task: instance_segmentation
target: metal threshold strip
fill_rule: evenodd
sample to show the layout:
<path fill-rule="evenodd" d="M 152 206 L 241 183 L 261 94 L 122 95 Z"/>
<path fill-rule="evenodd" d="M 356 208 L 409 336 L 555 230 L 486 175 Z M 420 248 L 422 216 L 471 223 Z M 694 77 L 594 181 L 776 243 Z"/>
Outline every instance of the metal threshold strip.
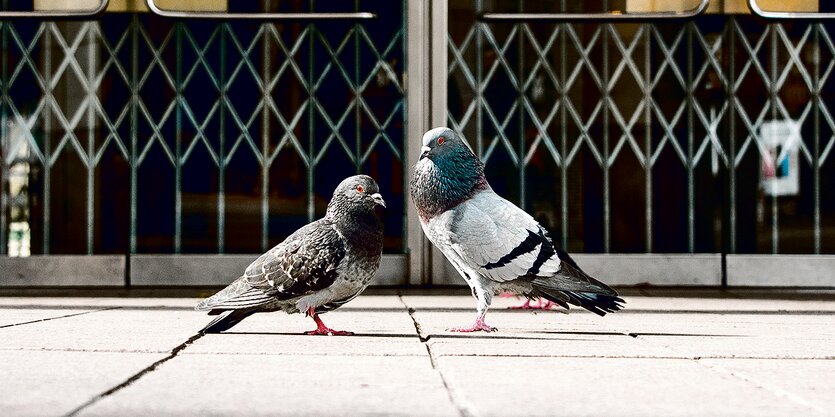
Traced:
<path fill-rule="evenodd" d="M 692 18 L 704 13 L 708 6 L 710 0 L 701 0 L 698 6 L 692 9 L 681 11 L 646 12 L 634 13 L 613 12 L 601 13 L 493 13 L 487 12 L 479 15 L 479 19 L 483 21 L 503 21 L 507 22 L 524 21 L 543 21 L 548 22 L 552 21 L 557 22 L 565 21 L 569 22 L 574 21 L 589 21 L 593 22 L 608 21 L 635 21 L 681 19 L 687 19 Z M 753 2 L 756 0 L 749 0 Z"/>
<path fill-rule="evenodd" d="M 53 19 L 80 18 L 90 18 L 95 17 L 101 14 L 106 10 L 110 0 L 100 0 L 99 4 L 95 9 L 85 10 L 47 10 L 25 11 L 0 11 L 0 19 L 13 18 Z"/>
<path fill-rule="evenodd" d="M 152 12 L 157 15 L 170 18 L 193 19 L 246 19 L 250 20 L 254 19 L 265 20 L 297 20 L 302 21 L 325 20 L 361 20 L 374 19 L 377 17 L 375 13 L 365 12 L 327 13 L 319 13 L 315 12 L 307 13 L 235 13 L 213 12 L 168 10 L 160 8 L 153 0 L 146 0 L 147 5 Z"/>
<path fill-rule="evenodd" d="M 581 254 L 574 255 L 578 263 L 589 273 L 615 286 L 697 286 L 722 287 L 722 257 L 727 261 L 727 285 L 759 287 L 833 288 L 832 273 L 835 268 L 835 255 L 784 255 L 704 253 L 696 254 Z M 0 288 L 87 287 L 123 287 L 127 284 L 140 287 L 203 286 L 221 286 L 227 284 L 240 275 L 257 254 L 191 254 L 187 255 L 151 254 L 136 254 L 129 257 L 122 255 L 41 255 L 21 258 L 0 256 Z M 384 254 L 380 268 L 372 284 L 378 286 L 397 286 L 411 284 L 408 254 Z M 446 265 L 444 273 L 434 284 L 439 285 L 464 286 L 465 282 L 450 265 Z"/>

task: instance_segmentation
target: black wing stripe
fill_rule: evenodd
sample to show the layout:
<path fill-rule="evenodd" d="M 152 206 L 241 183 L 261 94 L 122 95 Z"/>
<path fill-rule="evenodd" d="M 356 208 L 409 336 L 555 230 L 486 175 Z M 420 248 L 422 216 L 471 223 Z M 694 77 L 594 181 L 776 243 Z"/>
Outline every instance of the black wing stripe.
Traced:
<path fill-rule="evenodd" d="M 527 272 L 526 275 L 534 275 L 538 274 L 540 269 L 542 265 L 556 253 L 553 246 L 540 230 L 539 238 L 541 243 L 539 252 L 536 259 L 531 267 Z"/>
<path fill-rule="evenodd" d="M 489 270 L 499 268 L 505 266 L 513 260 L 524 254 L 531 252 L 540 244 L 540 239 L 538 235 L 528 230 L 529 233 L 526 239 L 522 241 L 519 245 L 495 262 L 489 263 L 483 266 L 484 269 Z"/>

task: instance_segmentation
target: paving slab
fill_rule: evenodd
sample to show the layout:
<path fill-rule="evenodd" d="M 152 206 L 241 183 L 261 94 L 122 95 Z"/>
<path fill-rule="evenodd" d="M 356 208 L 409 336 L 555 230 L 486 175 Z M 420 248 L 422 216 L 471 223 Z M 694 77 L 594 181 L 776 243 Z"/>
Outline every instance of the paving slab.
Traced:
<path fill-rule="evenodd" d="M 735 416 L 770 416 L 807 415 L 814 410 L 800 403 L 790 401 L 772 392 L 729 374 L 714 371 L 692 360 L 678 359 L 554 358 L 507 358 L 441 357 L 437 362 L 457 402 L 471 414 L 479 416 L 540 415 L 598 416 L 605 415 L 632 416 L 699 416 L 712 415 Z"/>
<path fill-rule="evenodd" d="M 104 311 L 0 329 L 0 349 L 30 349 L 96 351 L 168 352 L 195 334 L 205 323 L 205 318 L 191 311 L 147 310 L 123 310 L 118 309 Z"/>
<path fill-rule="evenodd" d="M 440 377 L 426 357 L 413 358 L 321 356 L 204 355 L 180 355 L 164 364 L 138 381 L 82 411 L 81 416 L 148 415 L 228 415 L 257 416 L 262 415 L 313 416 L 401 415 L 458 416 L 458 411 L 452 403 Z"/>
<path fill-rule="evenodd" d="M 84 352 L 50 351 L 0 351 L 0 362 L 3 368 L 0 384 L 0 409 L 5 416 L 58 416 L 65 415 L 97 395 L 117 385 L 165 356 L 161 354 L 140 353 Z"/>

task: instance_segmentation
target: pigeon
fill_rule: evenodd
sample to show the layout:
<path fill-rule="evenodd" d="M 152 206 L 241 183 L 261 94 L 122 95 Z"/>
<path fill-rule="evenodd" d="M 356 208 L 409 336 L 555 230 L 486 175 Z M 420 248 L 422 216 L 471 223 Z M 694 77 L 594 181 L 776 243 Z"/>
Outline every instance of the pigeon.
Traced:
<path fill-rule="evenodd" d="M 367 175 L 356 175 L 345 179 L 337 186 L 324 217 L 299 229 L 248 266 L 243 275 L 218 293 L 200 302 L 194 309 L 207 312 L 211 315 L 220 315 L 203 329 L 202 333 L 218 333 L 228 329 L 254 313 L 283 310 L 287 313 L 304 313 L 313 318 L 318 328 L 306 333 L 312 335 L 349 335 L 353 333 L 329 329 L 318 315 L 337 308 L 358 296 L 368 285 L 380 265 L 383 242 L 382 208 L 386 207 L 376 182 Z"/>
<path fill-rule="evenodd" d="M 504 291 L 530 298 L 543 298 L 568 309 L 570 304 L 582 307 L 601 316 L 620 310 L 624 302 L 612 288 L 583 272 L 573 259 L 553 242 L 548 233 L 532 216 L 494 192 L 485 177 L 484 165 L 455 132 L 444 126 L 427 131 L 423 136 L 421 153 L 415 166 L 410 186 L 411 197 L 416 207 L 422 228 L 427 237 L 445 256 L 470 287 L 477 304 L 477 317 L 473 326 L 447 329 L 455 332 L 495 331 L 495 328 L 486 324 L 484 318 L 494 295 Z"/>

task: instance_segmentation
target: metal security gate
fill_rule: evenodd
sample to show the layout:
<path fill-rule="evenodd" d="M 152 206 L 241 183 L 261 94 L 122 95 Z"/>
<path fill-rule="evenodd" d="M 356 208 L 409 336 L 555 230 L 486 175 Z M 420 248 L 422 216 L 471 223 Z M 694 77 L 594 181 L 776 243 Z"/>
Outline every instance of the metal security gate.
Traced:
<path fill-rule="evenodd" d="M 772 22 L 746 15 L 702 15 L 708 2 L 695 3 L 690 11 L 651 13 L 613 13 L 606 11 L 588 13 L 580 2 L 490 2 L 462 0 L 449 2 L 447 89 L 448 124 L 462 133 L 486 164 L 492 187 L 536 216 L 570 252 L 615 254 L 577 256 L 585 268 L 618 283 L 808 286 L 835 286 L 835 200 L 831 191 L 835 175 L 831 152 L 835 138 L 831 109 L 835 84 L 829 77 L 833 68 L 835 26 L 824 19 L 831 14 L 770 14 L 783 20 Z M 436 265 L 440 281 L 455 280 L 454 270 Z M 763 13 L 752 0 L 752 9 Z"/>
<path fill-rule="evenodd" d="M 258 254 L 323 212 L 331 191 L 341 178 L 361 171 L 379 180 L 388 205 L 384 263 L 377 284 L 463 284 L 423 235 L 405 190 L 423 131 L 446 124 L 462 133 L 486 164 L 493 188 L 533 214 L 587 271 L 613 284 L 835 286 L 835 182 L 833 101 L 835 50 L 831 13 L 782 15 L 751 8 L 777 21 L 745 15 L 703 15 L 708 1 L 694 2 L 691 10 L 650 13 L 610 13 L 627 3 L 613 0 L 590 12 L 584 2 L 516 2 L 471 0 L 316 2 L 281 3 L 276 10 L 228 1 L 227 11 L 171 11 L 149 2 L 151 13 L 102 13 L 108 2 L 72 18 L 64 11 L 21 19 L 22 12 L 0 16 L 0 115 L 2 119 L 0 227 L 0 286 L 63 285 L 201 285 L 225 283 Z"/>
<path fill-rule="evenodd" d="M 85 12 L 4 12 L 0 25 L 2 48 L 0 103 L 2 114 L 2 209 L 0 213 L 0 253 L 15 272 L 0 282 L 13 285 L 123 285 L 127 276 L 131 285 L 221 284 L 228 281 L 252 259 L 302 225 L 323 215 L 332 190 L 343 177 L 362 172 L 375 176 L 388 203 L 384 264 L 379 283 L 407 283 L 406 242 L 405 187 L 405 2 L 302 2 L 294 8 L 252 12 L 231 1 L 227 13 L 165 11 L 149 1 L 153 13 L 100 13 L 107 5 L 106 0 L 98 9 Z M 69 16 L 96 20 L 65 20 Z"/>

